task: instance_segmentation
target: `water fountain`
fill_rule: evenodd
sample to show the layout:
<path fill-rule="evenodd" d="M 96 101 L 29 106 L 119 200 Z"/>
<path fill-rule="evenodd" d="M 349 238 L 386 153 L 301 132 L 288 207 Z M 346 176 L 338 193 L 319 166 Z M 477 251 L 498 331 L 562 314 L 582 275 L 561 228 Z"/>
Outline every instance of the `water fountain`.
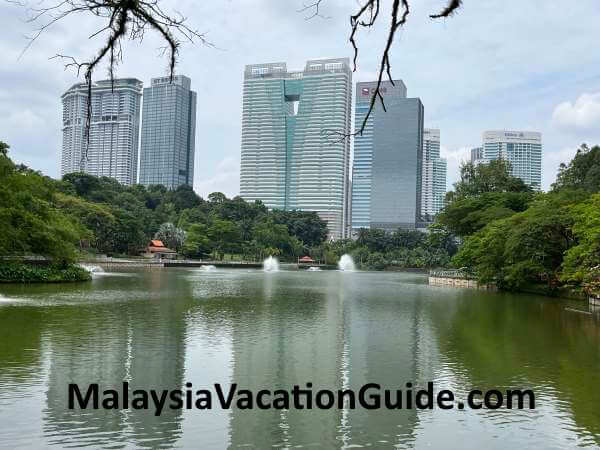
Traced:
<path fill-rule="evenodd" d="M 338 263 L 338 269 L 341 271 L 347 272 L 351 272 L 355 271 L 355 264 L 352 257 L 347 254 L 343 254 Z"/>
<path fill-rule="evenodd" d="M 263 263 L 263 270 L 266 272 L 278 272 L 279 270 L 279 264 L 278 259 L 273 257 L 274 256 L 270 256 L 264 260 Z"/>
<path fill-rule="evenodd" d="M 310 267 L 309 266 L 308 271 L 320 271 L 322 270 L 318 267 Z"/>
<path fill-rule="evenodd" d="M 80 264 L 78 265 L 92 274 L 104 273 L 104 269 L 101 267 L 97 265 L 84 264 Z"/>
<path fill-rule="evenodd" d="M 200 270 L 205 272 L 209 272 L 216 271 L 216 266 L 212 265 L 204 265 L 200 267 Z"/>

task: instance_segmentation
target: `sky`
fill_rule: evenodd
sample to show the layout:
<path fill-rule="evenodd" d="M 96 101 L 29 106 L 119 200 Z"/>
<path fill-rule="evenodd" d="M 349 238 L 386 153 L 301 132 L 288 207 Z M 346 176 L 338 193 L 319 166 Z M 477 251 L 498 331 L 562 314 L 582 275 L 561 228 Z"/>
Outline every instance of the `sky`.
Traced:
<path fill-rule="evenodd" d="M 542 188 L 549 189 L 560 163 L 570 161 L 581 143 L 600 144 L 600 58 L 597 32 L 600 4 L 597 0 L 578 0 L 567 5 L 556 0 L 464 0 L 464 7 L 452 18 L 432 22 L 427 16 L 444 5 L 442 0 L 412 0 L 408 23 L 399 33 L 390 53 L 393 78 L 405 81 L 409 97 L 420 97 L 425 107 L 425 127 L 441 129 L 441 153 L 448 161 L 448 189 L 458 179 L 460 163 L 469 158 L 471 148 L 481 145 L 482 131 L 503 129 L 539 131 L 543 136 Z M 322 0 L 321 16 L 306 20 L 303 0 L 220 0 L 209 2 L 161 0 L 162 9 L 184 13 L 191 27 L 205 33 L 214 48 L 196 44 L 183 44 L 176 72 L 192 78 L 192 89 L 198 92 L 194 190 L 203 197 L 218 190 L 231 197 L 239 193 L 243 69 L 246 64 L 286 61 L 288 70 L 301 70 L 308 59 L 351 56 L 349 16 L 354 13 L 359 2 L 346 0 Z M 101 37 L 89 38 L 99 27 L 97 19 L 80 15 L 55 24 L 22 53 L 37 25 L 27 22 L 28 11 L 14 2 L 0 0 L 0 140 L 9 143 L 11 158 L 53 177 L 60 177 L 62 93 L 82 79 L 53 55 L 64 54 L 82 60 L 95 54 L 102 42 Z M 160 51 L 162 44 L 156 35 L 146 35 L 143 41 L 124 44 L 124 58 L 117 70 L 117 77 L 137 77 L 148 86 L 151 78 L 168 74 L 167 61 Z M 391 1 L 383 0 L 383 9 L 374 30 L 360 30 L 358 64 L 352 81 L 373 81 L 386 37 Z M 105 65 L 96 72 L 95 80 L 108 77 Z"/>

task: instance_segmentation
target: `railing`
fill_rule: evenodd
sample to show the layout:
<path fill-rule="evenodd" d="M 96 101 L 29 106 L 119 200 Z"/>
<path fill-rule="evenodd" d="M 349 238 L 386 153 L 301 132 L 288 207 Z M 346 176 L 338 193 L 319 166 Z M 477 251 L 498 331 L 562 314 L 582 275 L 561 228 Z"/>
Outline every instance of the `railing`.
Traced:
<path fill-rule="evenodd" d="M 477 278 L 469 271 L 462 268 L 460 269 L 433 270 L 430 271 L 429 275 L 433 277 L 448 278 L 473 279 Z"/>

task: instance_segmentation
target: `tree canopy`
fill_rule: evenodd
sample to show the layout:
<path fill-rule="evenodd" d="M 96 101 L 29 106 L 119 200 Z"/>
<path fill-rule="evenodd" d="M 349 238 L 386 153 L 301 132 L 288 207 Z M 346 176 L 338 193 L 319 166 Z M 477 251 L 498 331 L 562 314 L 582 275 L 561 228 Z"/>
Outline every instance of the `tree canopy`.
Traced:
<path fill-rule="evenodd" d="M 494 281 L 501 287 L 509 289 L 520 289 L 534 285 L 544 285 L 549 292 L 566 285 L 589 292 L 600 291 L 600 202 L 600 147 L 589 148 L 584 144 L 569 164 L 561 164 L 556 181 L 550 193 L 534 193 L 521 188 L 514 189 L 514 181 L 495 183 L 492 190 L 471 181 L 479 178 L 477 172 L 472 176 L 473 166 L 466 169 L 467 174 L 457 185 L 459 194 L 449 196 L 450 201 L 437 220 L 465 241 L 451 262 L 457 267 L 467 267 L 474 271 L 480 280 L 485 282 Z M 479 172 L 483 174 L 490 169 L 484 165 Z M 505 176 L 500 173 L 496 180 L 506 180 Z M 465 184 L 473 188 L 466 189 Z"/>
<path fill-rule="evenodd" d="M 6 154 L 9 147 L 1 143 L 0 172 L 5 189 L 0 195 L 0 224 L 6 232 L 6 237 L 0 245 L 0 254 L 37 254 L 72 261 L 79 251 L 96 252 L 111 255 L 135 255 L 141 252 L 151 238 L 162 239 L 165 244 L 189 257 L 205 257 L 222 258 L 226 255 L 256 259 L 272 254 L 293 258 L 309 251 L 311 247 L 322 245 L 328 234 L 326 222 L 313 212 L 287 211 L 269 211 L 260 201 L 249 203 L 238 197 L 230 199 L 221 193 L 211 193 L 205 201 L 189 186 L 181 186 L 171 191 L 160 185 L 146 187 L 139 185 L 125 186 L 111 178 L 94 176 L 84 173 L 73 173 L 66 175 L 59 181 L 46 177 L 23 166 L 15 166 Z"/>

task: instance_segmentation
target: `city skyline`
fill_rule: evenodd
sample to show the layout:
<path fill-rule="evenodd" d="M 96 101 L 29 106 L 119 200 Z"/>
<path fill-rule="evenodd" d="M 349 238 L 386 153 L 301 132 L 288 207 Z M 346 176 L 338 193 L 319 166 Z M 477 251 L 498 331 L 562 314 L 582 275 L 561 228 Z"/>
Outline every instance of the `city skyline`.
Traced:
<path fill-rule="evenodd" d="M 596 105 L 600 104 L 600 63 L 585 47 L 593 37 L 594 12 L 600 8 L 596 1 L 581 0 L 559 18 L 551 4 L 525 5 L 519 10 L 507 10 L 499 5 L 472 3 L 450 20 L 432 23 L 425 17 L 438 6 L 431 2 L 415 3 L 410 14 L 416 18 L 403 32 L 404 38 L 394 44 L 391 54 L 392 76 L 404 79 L 413 92 L 418 92 L 427 108 L 426 126 L 443 130 L 441 153 L 448 161 L 448 188 L 458 178 L 458 161 L 469 159 L 469 149 L 481 145 L 481 130 L 506 129 L 537 130 L 544 134 L 543 189 L 548 189 L 555 178 L 558 165 L 571 159 L 582 141 L 592 145 L 600 141 L 600 128 Z M 260 5 L 208 5 L 188 11 L 190 22 L 203 29 L 206 24 L 204 17 L 214 17 L 217 22 L 227 19 L 225 26 L 210 26 L 209 38 L 219 49 L 182 45 L 177 72 L 191 77 L 201 97 L 199 104 L 211 107 L 198 109 L 197 125 L 202 124 L 202 150 L 196 152 L 195 190 L 205 197 L 210 192 L 221 191 L 231 197 L 239 192 L 239 163 L 241 75 L 244 65 L 257 61 L 286 60 L 291 67 L 299 67 L 310 57 L 337 55 L 353 56 L 348 39 L 347 7 L 335 0 L 328 1 L 321 13 L 332 18 L 326 21 L 317 18 L 306 21 L 304 15 L 295 12 L 297 6 L 262 0 Z M 0 76 L 7 89 L 0 105 L 0 131 L 11 146 L 11 157 L 56 178 L 60 175 L 60 118 L 57 113 L 57 99 L 67 87 L 81 81 L 72 70 L 63 71 L 62 62 L 47 59 L 64 49 L 78 59 L 89 56 L 88 35 L 77 38 L 88 23 L 85 19 L 47 35 L 18 58 L 27 41 L 22 36 L 31 30 L 23 20 L 23 9 L 6 3 L 0 6 L 5 39 L 1 42 L 6 66 Z M 168 74 L 165 60 L 157 57 L 155 41 L 149 35 L 142 46 L 128 45 L 127 57 L 118 68 L 116 77 L 137 77 L 147 83 L 154 77 Z M 362 51 L 359 56 L 355 80 L 374 80 L 379 53 Z M 381 32 L 374 30 L 363 40 L 363 48 L 382 42 Z M 456 58 L 456 43 L 475 42 L 476 44 Z M 246 25 L 249 16 L 255 18 L 263 33 L 254 33 Z M 481 64 L 491 53 L 500 64 Z M 530 23 L 525 18 L 533 13 L 540 23 Z M 105 76 L 105 67 L 99 67 L 96 78 Z M 506 20 L 515 26 L 507 30 Z"/>
<path fill-rule="evenodd" d="M 348 58 L 308 60 L 303 71 L 288 71 L 285 62 L 246 65 L 243 99 L 240 196 L 248 201 L 260 200 L 270 209 L 316 211 L 328 225 L 332 239 L 349 237 L 361 228 L 418 228 L 422 222 L 430 222 L 443 207 L 446 191 L 447 161 L 440 157 L 440 130 L 424 128 L 424 108 L 419 98 L 407 99 L 407 89 L 402 80 L 384 81 L 380 89 L 386 106 L 376 103 L 361 133 L 350 133 L 363 125 L 377 82 L 356 82 L 354 117 L 350 118 L 353 85 Z M 124 184 L 160 185 L 172 190 L 183 184 L 193 187 L 196 99 L 189 76 L 151 78 L 150 87 L 143 88 L 143 83 L 135 78 L 97 81 L 92 86 L 93 105 L 88 153 L 84 156 L 88 87 L 81 83 L 73 85 L 61 97 L 63 105 L 63 149 L 61 157 L 61 175 L 82 170 L 93 175 L 111 177 Z M 496 130 L 482 132 L 483 146 L 470 149 L 470 163 L 478 164 L 501 158 L 510 161 L 513 175 L 540 191 L 542 158 L 541 132 Z M 406 158 L 406 147 L 416 143 L 416 165 Z M 333 141 L 322 133 L 326 129 L 343 138 Z M 335 156 L 340 149 L 340 174 Z M 417 119 L 413 121 L 409 110 L 414 107 Z M 416 140 L 407 138 L 416 130 Z M 332 195 L 331 186 L 341 188 Z"/>

